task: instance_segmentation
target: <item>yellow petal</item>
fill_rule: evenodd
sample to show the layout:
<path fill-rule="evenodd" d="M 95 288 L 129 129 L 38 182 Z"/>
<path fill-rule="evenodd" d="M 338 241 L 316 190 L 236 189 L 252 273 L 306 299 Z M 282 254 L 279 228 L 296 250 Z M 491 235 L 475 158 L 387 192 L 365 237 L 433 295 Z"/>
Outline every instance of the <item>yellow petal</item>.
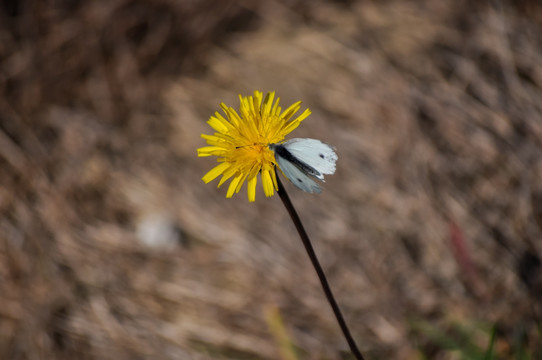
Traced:
<path fill-rule="evenodd" d="M 278 117 L 279 117 L 282 109 L 280 106 L 276 106 L 273 108 L 274 112 L 273 115 L 277 116 Z M 278 105 L 278 104 L 279 103 L 275 104 Z"/>
<path fill-rule="evenodd" d="M 300 124 L 300 122 L 294 120 L 284 127 L 282 131 L 283 131 L 284 134 L 288 134 L 297 128 Z"/>
<path fill-rule="evenodd" d="M 221 106 L 226 115 L 230 121 L 232 126 L 237 128 L 241 125 L 240 124 L 242 121 L 238 114 L 237 113 L 234 108 L 226 106 L 226 105 L 222 103 Z"/>
<path fill-rule="evenodd" d="M 223 117 L 219 116 L 219 114 L 215 114 L 218 116 L 211 116 L 209 120 L 207 122 L 212 128 L 221 133 L 228 133 L 228 131 L 231 127 L 231 123 L 230 125 Z"/>
<path fill-rule="evenodd" d="M 271 115 L 278 115 L 276 114 L 280 113 L 280 106 L 279 108 L 280 97 L 278 97 L 271 111 Z M 277 113 L 277 109 L 279 109 L 278 111 Z"/>
<path fill-rule="evenodd" d="M 311 113 L 310 109 L 304 109 L 306 110 L 293 121 L 297 121 L 301 122 L 302 121 L 309 116 L 312 112 Z"/>
<path fill-rule="evenodd" d="M 243 172 L 242 177 L 237 186 L 235 190 L 235 193 L 237 193 L 241 190 L 242 186 L 243 185 L 245 180 L 248 176 L 248 173 L 244 173 Z"/>
<path fill-rule="evenodd" d="M 274 193 L 273 188 L 273 184 L 269 170 L 262 170 L 261 176 L 262 178 L 262 183 L 264 191 L 266 197 L 272 197 Z"/>
<path fill-rule="evenodd" d="M 228 190 L 226 196 L 227 198 L 231 198 L 235 192 L 236 189 L 240 182 L 243 177 L 243 174 L 241 173 L 232 180 L 228 188 Z"/>
<path fill-rule="evenodd" d="M 230 164 L 225 162 L 222 162 L 206 173 L 202 179 L 205 183 L 208 183 L 213 180 L 220 175 L 228 168 L 229 168 Z"/>
<path fill-rule="evenodd" d="M 269 116 L 271 111 L 271 107 L 272 107 L 275 94 L 275 92 L 274 91 L 267 94 L 265 99 L 263 103 L 264 103 L 263 108 L 261 112 L 262 113 L 262 117 L 265 118 Z"/>
<path fill-rule="evenodd" d="M 207 147 L 202 147 L 197 149 L 198 157 L 212 156 L 213 155 L 219 156 L 223 155 L 225 151 L 228 151 L 225 148 L 217 146 L 205 146 Z"/>
<path fill-rule="evenodd" d="M 231 166 L 231 167 L 225 170 L 223 176 L 219 182 L 220 183 L 216 186 L 219 187 L 226 181 L 234 175 L 235 175 L 238 170 L 237 167 L 233 166 Z"/>
<path fill-rule="evenodd" d="M 248 180 L 247 186 L 248 198 L 249 202 L 254 202 L 255 200 L 256 194 L 257 176 L 254 176 Z"/>
<path fill-rule="evenodd" d="M 206 142 L 210 145 L 222 147 L 225 147 L 227 144 L 226 140 L 220 137 L 214 136 L 216 135 L 211 135 L 201 134 L 201 137 L 206 140 Z"/>
<path fill-rule="evenodd" d="M 257 104 L 257 111 L 261 116 L 262 112 L 262 103 L 263 93 L 261 92 L 256 92 L 256 91 L 254 92 L 255 104 Z M 269 92 L 266 96 L 266 100 L 269 94 Z M 265 105 L 265 99 L 263 104 Z"/>
<path fill-rule="evenodd" d="M 298 101 L 290 106 L 282 113 L 281 118 L 288 120 L 292 115 L 300 109 L 300 107 L 301 101 Z"/>
<path fill-rule="evenodd" d="M 273 169 L 272 171 L 271 169 L 272 180 L 275 190 L 278 191 L 278 186 L 277 177 L 275 169 Z"/>
<path fill-rule="evenodd" d="M 248 99 L 247 104 L 246 102 L 247 108 L 245 109 L 247 109 L 253 118 L 256 112 L 256 108 L 258 104 L 256 104 L 257 99 L 251 96 Z"/>
<path fill-rule="evenodd" d="M 311 111 L 307 108 L 302 114 L 295 119 L 290 122 L 286 126 L 283 130 L 285 134 L 289 133 L 299 126 L 302 120 L 303 120 L 311 114 Z"/>
<path fill-rule="evenodd" d="M 256 98 L 257 99 L 259 104 L 261 104 L 261 101 L 263 97 L 263 92 L 255 90 L 254 93 L 254 98 Z"/>
<path fill-rule="evenodd" d="M 242 118 L 246 120 L 252 118 L 251 112 L 250 111 L 250 107 L 249 98 L 240 97 L 240 106 L 239 110 Z"/>

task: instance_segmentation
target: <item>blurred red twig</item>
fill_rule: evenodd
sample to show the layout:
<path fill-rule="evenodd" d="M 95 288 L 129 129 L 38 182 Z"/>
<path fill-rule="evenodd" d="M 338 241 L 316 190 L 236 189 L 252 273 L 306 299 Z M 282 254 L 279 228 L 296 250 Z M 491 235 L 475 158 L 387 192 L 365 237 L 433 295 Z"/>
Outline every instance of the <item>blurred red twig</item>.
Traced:
<path fill-rule="evenodd" d="M 454 221 L 450 221 L 449 226 L 449 237 L 454 257 L 464 275 L 464 281 L 476 297 L 482 297 L 483 293 L 483 289 L 479 279 L 478 273 L 475 265 L 472 259 L 471 254 L 467 246 L 466 240 L 462 228 L 457 225 Z"/>

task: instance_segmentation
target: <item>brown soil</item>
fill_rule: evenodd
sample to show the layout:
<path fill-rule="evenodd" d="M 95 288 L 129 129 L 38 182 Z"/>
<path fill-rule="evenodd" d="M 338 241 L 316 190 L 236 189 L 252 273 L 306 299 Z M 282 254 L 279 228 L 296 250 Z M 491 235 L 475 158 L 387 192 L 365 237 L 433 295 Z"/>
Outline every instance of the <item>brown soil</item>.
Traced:
<path fill-rule="evenodd" d="M 246 191 L 226 200 L 226 189 L 200 181 L 216 160 L 196 157 L 196 148 L 205 145 L 199 134 L 213 132 L 206 122 L 222 102 L 237 108 L 239 94 L 276 90 L 284 107 L 300 99 L 313 113 L 291 136 L 318 138 L 336 146 L 339 157 L 337 173 L 327 177 L 323 194 L 308 195 L 287 184 L 356 340 L 368 359 L 458 359 L 441 342 L 468 332 L 472 346 L 487 350 L 491 326 L 497 329 L 496 351 L 501 359 L 514 357 L 519 348 L 541 357 L 540 308 L 542 296 L 542 6 L 536 1 L 346 1 L 177 1 L 173 0 L 39 1 L 1 1 L 0 12 L 0 359 L 289 359 L 278 343 L 282 335 L 295 346 L 299 359 L 348 359 L 347 348 L 288 215 L 277 197 L 266 198 L 259 187 L 256 204 L 247 202 Z"/>

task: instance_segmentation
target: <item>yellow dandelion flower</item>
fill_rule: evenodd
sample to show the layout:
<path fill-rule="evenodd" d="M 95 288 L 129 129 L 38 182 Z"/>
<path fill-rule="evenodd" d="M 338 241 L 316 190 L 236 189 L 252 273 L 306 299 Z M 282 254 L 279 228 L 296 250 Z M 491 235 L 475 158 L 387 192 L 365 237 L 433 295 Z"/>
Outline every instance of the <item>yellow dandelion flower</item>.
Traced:
<path fill-rule="evenodd" d="M 273 196 L 274 192 L 278 187 L 275 171 L 276 162 L 274 154 L 268 145 L 279 143 L 305 119 L 312 113 L 307 108 L 302 114 L 294 118 L 295 113 L 301 108 L 301 101 L 296 102 L 283 111 L 279 105 L 280 97 L 274 101 L 275 92 L 269 92 L 263 100 L 263 92 L 255 91 L 253 96 L 239 96 L 240 102 L 239 114 L 232 108 L 221 102 L 220 106 L 226 115 L 227 119 L 218 112 L 208 120 L 208 124 L 216 131 L 213 135 L 202 134 L 208 145 L 197 149 L 198 157 L 216 156 L 219 164 L 209 171 L 202 179 L 207 184 L 222 174 L 218 187 L 233 176 L 226 195 L 227 199 L 239 192 L 246 179 L 248 186 L 248 198 L 251 202 L 255 201 L 257 180 L 257 175 L 261 174 L 264 193 L 268 197 Z"/>

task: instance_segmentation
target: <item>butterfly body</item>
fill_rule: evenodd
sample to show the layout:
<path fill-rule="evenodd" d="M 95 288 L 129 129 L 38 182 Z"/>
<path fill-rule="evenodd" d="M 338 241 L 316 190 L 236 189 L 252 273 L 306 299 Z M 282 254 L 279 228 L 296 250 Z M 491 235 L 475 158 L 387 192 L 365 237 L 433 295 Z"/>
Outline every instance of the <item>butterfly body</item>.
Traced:
<path fill-rule="evenodd" d="M 309 139 L 295 138 L 279 144 L 272 144 L 268 147 L 274 152 L 277 163 L 285 176 L 296 186 L 305 192 L 314 193 L 320 193 L 321 190 L 317 183 L 311 179 L 312 176 L 324 182 L 324 174 L 334 174 L 336 167 L 336 162 L 338 158 L 333 148 L 327 144 L 315 139 Z"/>

